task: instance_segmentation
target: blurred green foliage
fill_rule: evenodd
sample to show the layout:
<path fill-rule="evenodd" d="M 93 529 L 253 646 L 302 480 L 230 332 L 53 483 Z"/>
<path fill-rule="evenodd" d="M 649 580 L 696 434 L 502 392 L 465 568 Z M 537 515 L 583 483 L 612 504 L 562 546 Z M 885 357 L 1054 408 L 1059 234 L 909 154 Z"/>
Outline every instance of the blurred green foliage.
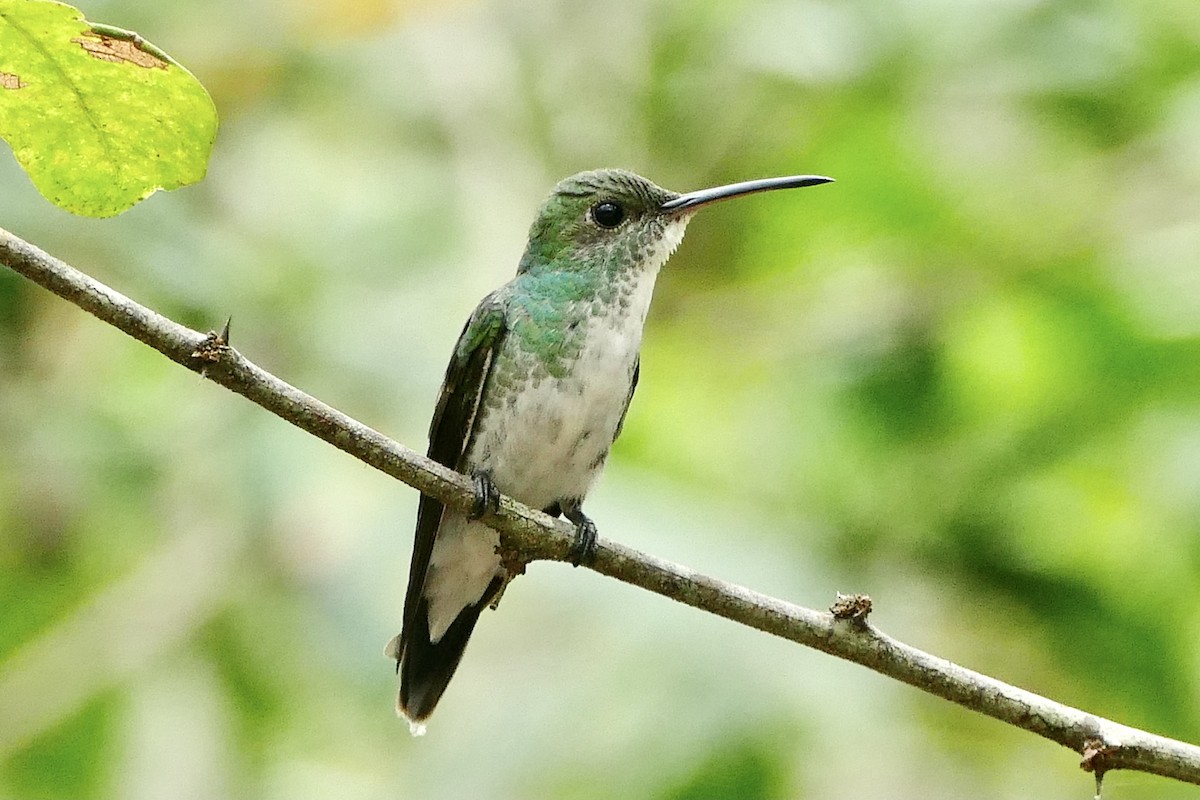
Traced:
<path fill-rule="evenodd" d="M 513 274 L 534 209 L 556 179 L 585 167 L 626 166 L 678 191 L 765 175 L 815 171 L 838 178 L 832 187 L 751 198 L 703 212 L 661 278 L 644 345 L 642 382 L 608 472 L 588 504 L 604 535 L 806 605 L 824 606 L 838 589 L 870 592 L 878 625 L 913 644 L 1040 693 L 1180 739 L 1200 739 L 1200 275 L 1200 14 L 1192 0 L 1010 3 L 747 0 L 637 3 L 135 2 L 96 0 L 84 12 L 143 33 L 188 66 L 212 92 L 223 122 L 208 180 L 103 223 L 72 218 L 44 203 L 10 159 L 0 159 L 1 224 L 163 313 L 203 329 L 233 317 L 233 344 L 264 367 L 419 449 L 451 343 L 477 299 Z M 390 711 L 394 677 L 379 651 L 399 625 L 415 494 L 192 375 L 13 275 L 0 278 L 0 798 L 317 797 L 1085 797 L 1091 783 L 1069 752 L 849 666 L 561 565 L 534 565 L 484 620 L 426 738 L 413 741 Z M 1189 789 L 1146 776 L 1110 774 L 1106 797 L 1184 797 Z"/>

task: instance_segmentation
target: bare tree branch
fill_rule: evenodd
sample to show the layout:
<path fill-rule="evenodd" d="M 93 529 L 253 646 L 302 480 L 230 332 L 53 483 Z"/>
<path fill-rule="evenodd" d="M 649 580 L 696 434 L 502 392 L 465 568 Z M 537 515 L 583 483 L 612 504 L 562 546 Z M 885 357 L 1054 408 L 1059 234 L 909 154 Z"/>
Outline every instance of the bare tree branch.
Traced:
<path fill-rule="evenodd" d="M 890 638 L 866 623 L 869 598 L 841 598 L 831 613 L 804 608 L 702 574 L 606 540 L 601 540 L 592 570 L 723 617 L 843 658 L 958 704 L 1045 737 L 1082 755 L 1082 767 L 1100 777 L 1109 769 L 1133 769 L 1200 784 L 1200 747 L 1135 729 L 1053 701 L 964 668 Z M 227 345 L 222 334 L 201 334 L 153 312 L 4 230 L 0 230 L 0 262 L 181 364 L 246 397 L 280 417 L 374 467 L 461 511 L 468 511 L 474 499 L 470 480 L 395 442 L 259 368 Z M 505 497 L 498 514 L 485 520 L 501 533 L 506 556 L 518 562 L 543 559 L 566 560 L 574 528 Z"/>

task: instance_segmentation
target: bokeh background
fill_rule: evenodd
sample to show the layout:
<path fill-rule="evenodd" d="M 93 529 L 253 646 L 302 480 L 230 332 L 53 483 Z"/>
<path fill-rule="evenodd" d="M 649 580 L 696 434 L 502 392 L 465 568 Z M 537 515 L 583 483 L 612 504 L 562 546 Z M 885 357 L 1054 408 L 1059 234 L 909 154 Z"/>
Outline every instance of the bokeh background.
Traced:
<path fill-rule="evenodd" d="M 836 590 L 871 593 L 879 627 L 924 649 L 1093 712 L 1188 741 L 1200 738 L 1200 14 L 1195 0 L 767 0 L 612 2 L 333 0 L 84 1 L 88 18 L 137 30 L 190 67 L 213 94 L 223 120 L 208 180 L 103 222 L 72 217 L 40 198 L 6 152 L 0 159 L 0 223 L 160 312 L 205 331 L 233 316 L 233 344 L 270 371 L 419 449 L 452 342 L 476 301 L 513 274 L 534 209 L 557 179 L 586 167 L 625 166 L 679 191 L 748 178 L 810 171 L 836 176 L 836 185 L 751 198 L 703 211 L 661 279 L 646 332 L 641 386 L 606 475 L 588 505 L 603 535 L 808 606 L 827 606 Z M 482 623 L 426 737 L 414 740 L 392 712 L 394 677 L 381 647 L 398 628 L 417 494 L 174 364 L 5 270 L 0 277 L 0 798 L 566 798 L 1087 797 L 1093 788 L 1072 753 L 860 669 L 563 564 L 535 564 Z M 1155 777 L 1115 773 L 1106 780 L 1106 798 L 1185 798 L 1195 791 Z"/>

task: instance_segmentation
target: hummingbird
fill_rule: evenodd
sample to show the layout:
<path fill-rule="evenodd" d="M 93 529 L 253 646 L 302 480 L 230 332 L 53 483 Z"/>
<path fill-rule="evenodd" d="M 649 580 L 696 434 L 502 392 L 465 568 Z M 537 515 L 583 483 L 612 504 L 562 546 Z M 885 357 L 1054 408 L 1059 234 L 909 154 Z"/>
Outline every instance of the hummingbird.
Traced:
<path fill-rule="evenodd" d="M 485 297 L 470 316 L 454 348 L 430 425 L 428 457 L 473 479 L 474 502 L 470 513 L 461 513 L 426 495 L 420 497 L 401 633 L 388 643 L 385 654 L 396 661 L 400 682 L 397 708 L 418 736 L 454 674 L 483 607 L 494 604 L 512 576 L 499 553 L 499 534 L 480 520 L 498 509 L 501 493 L 555 517 L 562 515 L 576 527 L 569 558 L 576 567 L 595 557 L 597 527 L 583 511 L 583 501 L 600 474 L 622 426 L 639 378 L 639 350 L 657 274 L 679 245 L 694 212 L 712 203 L 757 192 L 825 184 L 832 178 L 808 175 L 761 179 L 679 194 L 623 169 L 580 172 L 559 182 L 538 210 L 515 278 Z"/>

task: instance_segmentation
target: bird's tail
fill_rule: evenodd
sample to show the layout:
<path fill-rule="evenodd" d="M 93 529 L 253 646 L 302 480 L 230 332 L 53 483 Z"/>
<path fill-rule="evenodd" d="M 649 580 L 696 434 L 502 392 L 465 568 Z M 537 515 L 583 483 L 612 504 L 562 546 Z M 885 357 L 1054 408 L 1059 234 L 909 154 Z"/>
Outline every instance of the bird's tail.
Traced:
<path fill-rule="evenodd" d="M 400 675 L 400 687 L 396 711 L 409 719 L 414 735 L 420 735 L 424 730 L 423 721 L 431 714 L 456 670 L 474 627 L 482 610 L 489 605 L 504 585 L 503 579 L 497 575 L 476 603 L 465 607 L 441 637 L 435 642 L 431 640 L 429 625 L 428 600 L 422 597 L 406 623 L 404 631 L 388 643 L 384 653 L 397 661 L 397 670 Z"/>

